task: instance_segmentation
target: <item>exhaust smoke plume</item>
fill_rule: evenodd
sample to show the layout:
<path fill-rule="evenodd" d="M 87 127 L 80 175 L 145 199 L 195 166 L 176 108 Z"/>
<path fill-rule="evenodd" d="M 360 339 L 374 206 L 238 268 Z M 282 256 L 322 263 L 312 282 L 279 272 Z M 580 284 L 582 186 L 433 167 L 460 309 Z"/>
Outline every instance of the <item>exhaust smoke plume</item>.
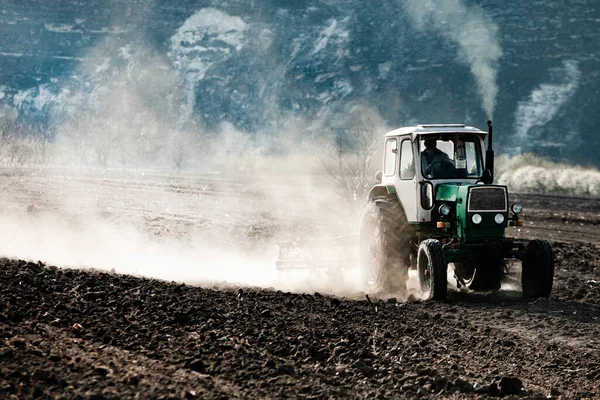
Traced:
<path fill-rule="evenodd" d="M 432 30 L 451 40 L 459 45 L 459 60 L 468 65 L 477 82 L 479 92 L 483 101 L 483 106 L 488 118 L 492 119 L 494 111 L 498 89 L 496 79 L 498 72 L 498 61 L 502 55 L 502 50 L 497 35 L 499 27 L 485 16 L 482 8 L 477 6 L 466 6 L 462 0 L 447 0 L 443 1 L 425 0 L 408 0 L 401 2 L 420 30 Z"/>

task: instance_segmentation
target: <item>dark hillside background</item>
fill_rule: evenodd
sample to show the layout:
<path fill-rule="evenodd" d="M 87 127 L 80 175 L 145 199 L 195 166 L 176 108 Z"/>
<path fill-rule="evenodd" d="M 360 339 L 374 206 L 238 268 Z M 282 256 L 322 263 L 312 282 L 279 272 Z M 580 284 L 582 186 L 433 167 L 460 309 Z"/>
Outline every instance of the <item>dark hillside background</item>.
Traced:
<path fill-rule="evenodd" d="M 498 153 L 532 152 L 555 160 L 600 167 L 600 138 L 597 117 L 600 107 L 600 4 L 596 0 L 518 1 L 448 1 L 456 6 L 458 19 L 447 19 L 433 8 L 419 24 L 408 1 L 328 0 L 324 1 L 240 0 L 218 1 L 122 0 L 0 0 L 0 98 L 2 118 L 38 119 L 50 124 L 70 116 L 78 109 L 89 109 L 114 85 L 142 93 L 140 97 L 155 113 L 174 113 L 176 124 L 198 124 L 211 131 L 225 121 L 248 133 L 277 131 L 281 120 L 295 116 L 331 123 L 346 117 L 353 104 L 374 108 L 391 127 L 416 123 L 464 122 L 484 129 L 487 117 L 494 119 Z M 485 112 L 477 80 L 470 67 L 473 56 L 494 50 L 478 32 L 470 30 L 469 22 L 475 19 L 489 30 L 492 39 L 502 51 L 490 65 L 496 75 L 497 92 L 494 112 Z M 423 7 L 435 7 L 432 2 L 423 1 Z"/>

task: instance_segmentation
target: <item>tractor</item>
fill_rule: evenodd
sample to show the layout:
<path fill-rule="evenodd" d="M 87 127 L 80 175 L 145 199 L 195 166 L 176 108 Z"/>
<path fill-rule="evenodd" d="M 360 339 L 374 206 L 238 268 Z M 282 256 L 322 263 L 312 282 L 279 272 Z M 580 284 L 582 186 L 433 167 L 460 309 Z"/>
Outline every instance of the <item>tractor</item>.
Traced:
<path fill-rule="evenodd" d="M 520 215 L 524 207 L 519 203 L 509 204 L 507 186 L 494 184 L 494 152 L 492 148 L 492 122 L 488 121 L 488 132 L 462 124 L 431 124 L 400 128 L 387 133 L 384 138 L 383 169 L 377 173 L 375 186 L 369 191 L 367 206 L 361 223 L 359 260 L 362 276 L 368 292 L 393 294 L 405 291 L 410 269 L 417 270 L 420 288 L 425 299 L 443 300 L 447 297 L 448 265 L 452 263 L 457 285 L 460 289 L 475 291 L 498 291 L 507 270 L 507 261 L 520 260 L 522 267 L 521 282 L 523 295 L 528 298 L 548 297 L 552 290 L 554 271 L 554 259 L 551 245 L 545 240 L 520 240 L 507 236 L 507 229 L 524 225 Z"/>

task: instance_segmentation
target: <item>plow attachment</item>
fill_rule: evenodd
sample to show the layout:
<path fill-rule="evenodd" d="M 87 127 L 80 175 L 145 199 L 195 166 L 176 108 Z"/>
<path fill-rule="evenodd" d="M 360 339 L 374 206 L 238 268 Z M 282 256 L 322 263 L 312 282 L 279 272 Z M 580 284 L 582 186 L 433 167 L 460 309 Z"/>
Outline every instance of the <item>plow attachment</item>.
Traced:
<path fill-rule="evenodd" d="M 320 269 L 335 270 L 356 267 L 358 259 L 358 234 L 352 234 L 333 238 L 301 239 L 293 241 L 280 242 L 278 245 L 278 258 L 275 262 L 276 269 L 279 271 L 300 270 L 315 270 Z"/>

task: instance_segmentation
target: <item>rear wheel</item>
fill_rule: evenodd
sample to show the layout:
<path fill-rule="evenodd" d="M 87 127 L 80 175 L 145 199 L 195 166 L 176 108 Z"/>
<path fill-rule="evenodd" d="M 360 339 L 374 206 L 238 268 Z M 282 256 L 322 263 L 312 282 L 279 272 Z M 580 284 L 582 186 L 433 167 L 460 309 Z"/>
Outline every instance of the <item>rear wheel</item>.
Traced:
<path fill-rule="evenodd" d="M 419 246 L 417 258 L 417 263 L 421 290 L 425 299 L 444 300 L 447 294 L 447 264 L 445 260 L 441 243 L 437 240 L 433 239 L 428 239 L 421 242 Z"/>
<path fill-rule="evenodd" d="M 554 258 L 551 246 L 546 240 L 541 240 L 537 239 L 529 242 L 526 248 L 525 257 L 522 263 L 522 287 L 524 296 L 530 298 L 549 297 L 552 289 L 554 274 Z"/>
<path fill-rule="evenodd" d="M 502 279 L 504 275 L 505 263 L 503 259 L 492 256 L 488 258 L 479 255 L 460 262 L 454 262 L 455 268 L 455 272 L 459 286 L 465 287 L 475 291 L 495 291 L 500 289 Z"/>
<path fill-rule="evenodd" d="M 410 247 L 412 228 L 407 221 L 403 210 L 399 202 L 392 198 L 376 198 L 368 204 L 362 223 L 360 238 L 360 261 L 361 271 L 367 291 L 371 293 L 384 293 L 395 294 L 404 292 L 408 278 Z"/>

